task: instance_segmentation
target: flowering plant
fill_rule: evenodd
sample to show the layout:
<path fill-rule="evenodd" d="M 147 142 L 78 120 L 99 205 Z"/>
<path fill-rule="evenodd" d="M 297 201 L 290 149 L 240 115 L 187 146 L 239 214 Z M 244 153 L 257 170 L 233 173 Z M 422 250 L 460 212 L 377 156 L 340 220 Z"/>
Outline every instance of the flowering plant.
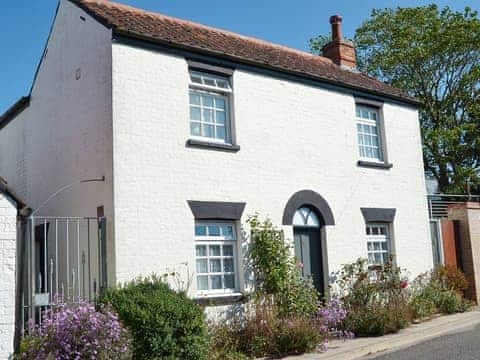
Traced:
<path fill-rule="evenodd" d="M 327 351 L 328 341 L 331 338 L 353 339 L 354 335 L 352 331 L 342 329 L 342 324 L 348 314 L 348 313 L 340 299 L 333 297 L 326 305 L 320 306 L 317 314 L 318 320 L 318 327 L 323 339 L 322 343 L 320 344 L 322 351 Z"/>
<path fill-rule="evenodd" d="M 127 331 L 119 321 L 117 315 L 107 307 L 102 307 L 98 312 L 92 304 L 83 301 L 77 304 L 58 304 L 47 310 L 42 314 L 43 320 L 41 324 L 36 326 L 30 322 L 28 335 L 23 341 L 21 347 L 21 359 L 27 359 L 123 359 L 129 356 L 130 339 Z"/>

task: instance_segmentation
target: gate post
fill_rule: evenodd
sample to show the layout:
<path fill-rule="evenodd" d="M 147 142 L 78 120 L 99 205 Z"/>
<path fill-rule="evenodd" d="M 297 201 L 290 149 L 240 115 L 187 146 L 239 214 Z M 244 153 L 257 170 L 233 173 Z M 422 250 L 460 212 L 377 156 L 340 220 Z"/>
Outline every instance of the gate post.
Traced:
<path fill-rule="evenodd" d="M 8 359 L 13 354 L 15 326 L 15 309 L 16 287 L 16 256 L 17 234 L 17 207 L 9 200 L 4 195 L 0 193 L 0 359 Z"/>
<path fill-rule="evenodd" d="M 448 220 L 456 220 L 458 227 L 458 237 L 460 268 L 466 275 L 469 285 L 466 291 L 466 297 L 474 301 L 478 304 L 480 303 L 480 203 L 470 202 L 454 204 L 449 205 L 448 212 Z"/>

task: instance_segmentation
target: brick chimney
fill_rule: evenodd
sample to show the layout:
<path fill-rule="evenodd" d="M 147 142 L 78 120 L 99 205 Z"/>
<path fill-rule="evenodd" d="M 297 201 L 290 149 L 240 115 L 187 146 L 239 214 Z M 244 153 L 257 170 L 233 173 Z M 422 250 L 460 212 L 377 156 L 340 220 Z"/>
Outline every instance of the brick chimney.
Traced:
<path fill-rule="evenodd" d="M 356 63 L 355 48 L 354 43 L 343 38 L 342 29 L 342 17 L 338 15 L 330 16 L 330 22 L 332 30 L 332 40 L 322 47 L 322 55 L 332 60 L 336 64 L 345 67 L 352 68 L 356 68 Z"/>

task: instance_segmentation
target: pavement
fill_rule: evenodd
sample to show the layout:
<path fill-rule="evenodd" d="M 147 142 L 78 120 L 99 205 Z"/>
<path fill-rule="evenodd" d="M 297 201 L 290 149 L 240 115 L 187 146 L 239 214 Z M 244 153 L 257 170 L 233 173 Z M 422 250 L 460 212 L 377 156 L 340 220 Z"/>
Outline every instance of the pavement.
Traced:
<path fill-rule="evenodd" d="M 477 340 L 472 340 L 480 345 L 480 336 L 478 331 L 472 331 L 480 325 L 480 308 L 475 308 L 474 310 L 464 313 L 441 316 L 419 324 L 414 324 L 407 328 L 397 333 L 380 337 L 360 338 L 349 340 L 334 340 L 330 342 L 328 351 L 324 353 L 313 353 L 285 358 L 291 360 L 308 360 L 312 359 L 327 360 L 334 360 L 377 359 L 383 360 L 392 359 L 424 359 L 421 355 L 410 357 L 381 357 L 381 356 L 393 354 L 394 352 L 436 339 L 442 343 L 438 338 L 450 335 L 449 341 L 453 343 L 457 342 L 457 346 L 461 338 L 459 333 L 467 333 Z M 456 356 L 444 359 L 463 359 Z M 428 347 L 419 351 L 429 352 Z M 476 360 L 480 358 L 480 352 L 477 357 L 471 358 Z M 452 334 L 457 334 L 457 336 L 452 338 Z M 431 359 L 439 359 L 437 356 Z"/>

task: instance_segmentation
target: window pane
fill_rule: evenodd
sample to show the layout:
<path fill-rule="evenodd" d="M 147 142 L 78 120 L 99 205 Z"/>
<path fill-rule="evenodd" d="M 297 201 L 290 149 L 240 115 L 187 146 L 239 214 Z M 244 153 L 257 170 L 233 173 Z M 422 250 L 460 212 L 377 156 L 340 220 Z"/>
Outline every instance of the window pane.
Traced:
<path fill-rule="evenodd" d="M 197 276 L 197 289 L 200 290 L 208 290 L 208 276 Z"/>
<path fill-rule="evenodd" d="M 212 125 L 202 125 L 202 136 L 209 137 L 209 138 L 213 138 L 214 136 L 214 126 Z"/>
<path fill-rule="evenodd" d="M 220 236 L 220 227 L 216 225 L 209 225 L 208 228 L 208 232 L 209 236 Z"/>
<path fill-rule="evenodd" d="M 380 234 L 385 235 L 386 233 L 386 228 L 384 227 L 380 227 Z"/>
<path fill-rule="evenodd" d="M 206 234 L 206 226 L 204 225 L 196 225 L 195 228 L 195 235 L 198 236 L 205 236 Z"/>
<path fill-rule="evenodd" d="M 220 275 L 213 275 L 215 276 L 210 276 L 211 285 L 211 289 L 221 289 L 222 287 L 222 276 Z"/>
<path fill-rule="evenodd" d="M 226 137 L 225 130 L 224 126 L 216 126 L 216 138 L 220 140 L 226 140 Z"/>
<path fill-rule="evenodd" d="M 221 111 L 216 111 L 216 115 L 215 113 L 216 118 L 215 119 L 217 124 L 225 124 L 225 112 Z"/>
<path fill-rule="evenodd" d="M 381 246 L 380 243 L 376 242 L 375 244 L 374 242 L 374 250 L 378 251 L 381 250 Z"/>
<path fill-rule="evenodd" d="M 215 81 L 212 79 L 208 78 L 204 78 L 204 84 L 210 86 L 216 86 Z"/>
<path fill-rule="evenodd" d="M 222 226 L 222 235 L 227 238 L 232 239 L 234 239 L 233 234 L 233 227 L 229 225 L 225 226 Z"/>
<path fill-rule="evenodd" d="M 213 107 L 213 98 L 210 96 L 202 96 L 203 104 L 204 106 L 209 107 Z"/>
<path fill-rule="evenodd" d="M 234 275 L 225 275 L 224 278 L 224 287 L 228 289 L 233 289 L 235 288 L 235 284 Z"/>
<path fill-rule="evenodd" d="M 388 255 L 387 253 L 383 253 L 382 258 L 383 262 L 381 263 L 385 264 L 388 263 L 389 259 L 388 260 Z"/>
<path fill-rule="evenodd" d="M 222 272 L 221 271 L 221 260 L 219 259 L 210 259 L 209 264 L 210 262 L 210 267 L 209 272 L 214 273 Z"/>
<path fill-rule="evenodd" d="M 209 255 L 212 256 L 220 256 L 220 245 L 210 245 L 209 248 Z"/>
<path fill-rule="evenodd" d="M 374 264 L 375 262 L 374 255 L 371 253 L 369 253 L 368 256 L 368 260 L 369 264 Z"/>
<path fill-rule="evenodd" d="M 209 109 L 203 109 L 203 121 L 208 122 L 213 122 L 213 111 Z"/>
<path fill-rule="evenodd" d="M 377 264 L 382 264 L 382 255 L 379 253 L 375 253 L 374 256 L 374 261 L 375 259 L 374 263 Z"/>
<path fill-rule="evenodd" d="M 221 88 L 228 89 L 229 87 L 227 81 L 219 79 L 217 79 L 217 86 Z"/>
<path fill-rule="evenodd" d="M 194 84 L 195 83 L 201 84 L 202 82 L 200 76 L 192 74 L 191 75 L 191 80 Z"/>
<path fill-rule="evenodd" d="M 190 124 L 191 132 L 190 132 L 192 136 L 201 136 L 201 127 L 200 123 L 196 122 L 191 122 Z"/>
<path fill-rule="evenodd" d="M 370 227 L 366 227 L 366 234 L 369 235 L 371 234 L 371 230 Z"/>
<path fill-rule="evenodd" d="M 228 258 L 224 259 L 224 267 L 223 271 L 226 272 L 234 272 L 234 263 L 233 258 Z"/>
<path fill-rule="evenodd" d="M 381 243 L 382 245 L 382 250 L 388 250 L 387 242 L 383 242 Z"/>
<path fill-rule="evenodd" d="M 226 256 L 233 256 L 233 246 L 231 245 L 224 245 L 223 248 L 223 255 Z"/>
<path fill-rule="evenodd" d="M 202 257 L 207 256 L 207 254 L 206 245 L 197 245 L 196 248 L 196 256 L 198 257 Z"/>
<path fill-rule="evenodd" d="M 374 246 L 373 243 L 369 242 L 367 245 L 368 247 L 368 251 L 372 251 L 374 250 Z"/>
<path fill-rule="evenodd" d="M 200 121 L 201 119 L 201 115 L 200 108 L 192 106 L 190 108 L 190 118 L 191 120 L 195 120 Z"/>
<path fill-rule="evenodd" d="M 194 93 L 190 93 L 190 104 L 196 105 L 200 105 L 200 95 Z"/>
<path fill-rule="evenodd" d="M 197 259 L 196 262 L 196 269 L 197 273 L 208 273 L 208 260 L 206 259 Z"/>
<path fill-rule="evenodd" d="M 225 109 L 225 99 L 221 98 L 215 98 L 215 107 L 218 109 Z"/>

